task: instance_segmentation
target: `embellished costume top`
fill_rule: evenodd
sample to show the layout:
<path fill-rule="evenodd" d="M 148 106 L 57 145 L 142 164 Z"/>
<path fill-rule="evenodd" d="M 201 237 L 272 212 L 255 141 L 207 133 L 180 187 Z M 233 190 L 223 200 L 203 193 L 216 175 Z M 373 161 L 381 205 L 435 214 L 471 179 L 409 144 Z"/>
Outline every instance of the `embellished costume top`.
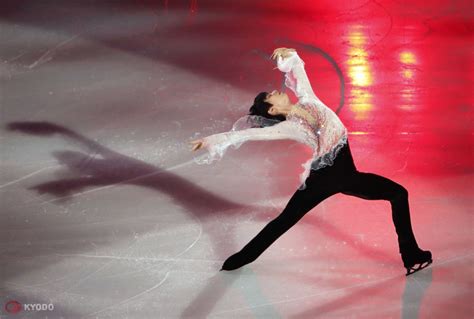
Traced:
<path fill-rule="evenodd" d="M 305 180 L 309 175 L 311 169 L 316 170 L 332 164 L 339 151 L 347 142 L 347 130 L 337 115 L 316 96 L 312 89 L 304 68 L 304 62 L 294 50 L 288 58 L 277 57 L 277 63 L 278 69 L 285 73 L 285 85 L 294 92 L 298 98 L 298 102 L 287 115 L 285 120 L 274 125 L 260 128 L 250 128 L 242 130 L 234 130 L 205 137 L 203 145 L 209 152 L 204 157 L 194 161 L 200 164 L 209 163 L 216 159 L 221 158 L 227 148 L 232 145 L 236 149 L 243 143 L 250 140 L 267 140 L 290 139 L 303 143 L 312 149 L 312 156 L 303 164 L 304 170 L 300 175 L 300 191 L 306 188 Z"/>

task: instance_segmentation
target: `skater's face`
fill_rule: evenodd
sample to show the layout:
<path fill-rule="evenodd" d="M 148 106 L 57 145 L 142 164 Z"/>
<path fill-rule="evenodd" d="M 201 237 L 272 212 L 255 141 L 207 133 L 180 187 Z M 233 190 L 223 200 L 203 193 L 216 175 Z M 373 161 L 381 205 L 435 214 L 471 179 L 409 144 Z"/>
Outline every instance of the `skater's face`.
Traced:
<path fill-rule="evenodd" d="M 266 98 L 264 101 L 269 103 L 272 104 L 268 111 L 269 114 L 274 115 L 284 114 L 285 113 L 281 111 L 283 110 L 287 110 L 288 108 L 291 104 L 288 95 L 285 93 L 280 92 L 276 90 L 273 91 L 269 93 L 268 93 Z"/>

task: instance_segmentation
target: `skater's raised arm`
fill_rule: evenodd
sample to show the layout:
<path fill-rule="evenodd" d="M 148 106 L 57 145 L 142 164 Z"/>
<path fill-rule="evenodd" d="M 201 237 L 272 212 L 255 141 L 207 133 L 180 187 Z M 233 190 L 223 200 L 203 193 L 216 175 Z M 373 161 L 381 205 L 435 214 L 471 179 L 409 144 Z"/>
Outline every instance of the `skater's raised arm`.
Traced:
<path fill-rule="evenodd" d="M 312 88 L 304 68 L 304 61 L 302 60 L 294 49 L 282 48 L 278 48 L 272 53 L 272 58 L 277 60 L 277 68 L 281 71 L 285 73 L 285 85 L 295 93 L 301 103 L 305 100 L 313 100 L 320 101 L 318 97 L 315 94 Z"/>

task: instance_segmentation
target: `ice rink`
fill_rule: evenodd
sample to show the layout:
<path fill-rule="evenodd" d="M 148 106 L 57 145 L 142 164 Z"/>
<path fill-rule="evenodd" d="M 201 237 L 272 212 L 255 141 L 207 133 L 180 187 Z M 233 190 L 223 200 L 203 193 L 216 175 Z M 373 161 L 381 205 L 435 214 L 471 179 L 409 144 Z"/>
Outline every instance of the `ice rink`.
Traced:
<path fill-rule="evenodd" d="M 473 1 L 322 0 L 318 1 L 135 0 L 113 1 L 6 1 L 0 4 L 1 115 L 0 120 L 0 318 L 457 318 L 474 318 L 473 151 Z M 336 194 L 319 204 L 252 263 L 232 272 L 219 271 L 225 259 L 239 250 L 282 211 L 299 184 L 299 176 L 310 153 L 304 145 L 291 140 L 251 141 L 228 151 L 220 161 L 200 166 L 194 161 L 206 151 L 192 152 L 189 141 L 230 130 L 234 121 L 247 113 L 257 92 L 284 89 L 283 76 L 269 56 L 276 47 L 294 47 L 305 62 L 306 71 L 317 96 L 336 113 L 347 128 L 355 163 L 359 171 L 377 173 L 401 184 L 408 190 L 412 224 L 420 248 L 433 252 L 433 264 L 408 277 L 400 256 L 389 202 Z"/>

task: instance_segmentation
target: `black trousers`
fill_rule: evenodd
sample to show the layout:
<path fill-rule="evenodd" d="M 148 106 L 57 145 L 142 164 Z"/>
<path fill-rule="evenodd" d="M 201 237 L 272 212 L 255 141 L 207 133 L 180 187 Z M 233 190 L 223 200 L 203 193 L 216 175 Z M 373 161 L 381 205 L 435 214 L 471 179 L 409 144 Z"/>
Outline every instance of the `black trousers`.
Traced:
<path fill-rule="evenodd" d="M 337 193 L 341 193 L 370 200 L 386 200 L 390 201 L 392 212 L 392 218 L 398 238 L 399 248 L 403 247 L 418 248 L 411 225 L 407 190 L 401 185 L 385 177 L 371 173 L 360 172 L 356 169 L 348 142 L 339 152 L 332 166 L 328 166 L 318 170 L 312 170 L 306 181 L 306 188 L 295 192 L 280 215 L 267 224 L 238 254 L 244 258 L 248 263 L 253 261 L 262 253 L 276 240 L 300 220 L 309 211 L 325 199 Z"/>

